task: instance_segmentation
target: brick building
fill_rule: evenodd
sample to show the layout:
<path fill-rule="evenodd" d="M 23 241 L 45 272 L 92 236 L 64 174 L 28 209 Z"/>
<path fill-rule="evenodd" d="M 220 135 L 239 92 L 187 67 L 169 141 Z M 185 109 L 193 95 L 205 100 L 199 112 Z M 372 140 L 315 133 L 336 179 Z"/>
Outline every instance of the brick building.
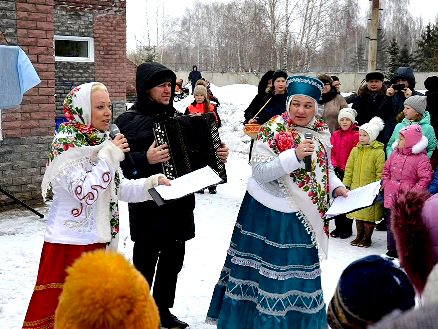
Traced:
<path fill-rule="evenodd" d="M 22 200 L 41 200 L 40 186 L 46 163 L 48 146 L 52 139 L 55 126 L 55 119 L 63 117 L 62 103 L 66 94 L 73 86 L 90 81 L 100 81 L 108 87 L 115 111 L 114 117 L 125 109 L 127 78 L 132 72 L 128 74 L 126 70 L 133 70 L 132 66 L 128 66 L 126 55 L 126 0 L 71 0 L 67 1 L 49 0 L 1 0 L 0 5 L 0 44 L 18 45 L 25 51 L 39 75 L 41 83 L 26 93 L 20 106 L 15 109 L 1 111 L 0 130 L 0 186 Z M 0 209 L 12 201 L 0 192 Z"/>

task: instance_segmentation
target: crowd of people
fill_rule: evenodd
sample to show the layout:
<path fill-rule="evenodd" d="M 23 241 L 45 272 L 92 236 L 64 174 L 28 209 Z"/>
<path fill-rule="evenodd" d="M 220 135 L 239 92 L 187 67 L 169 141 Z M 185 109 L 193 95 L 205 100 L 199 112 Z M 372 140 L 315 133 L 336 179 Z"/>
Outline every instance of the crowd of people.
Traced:
<path fill-rule="evenodd" d="M 438 186 L 436 126 L 438 122 L 438 76 L 426 79 L 426 97 L 415 90 L 415 78 L 411 68 L 398 68 L 385 88 L 384 74 L 370 71 L 355 96 L 347 102 L 341 95 L 339 77 L 323 74 L 316 76 L 290 76 L 283 70 L 268 71 L 260 80 L 257 94 L 244 114 L 244 123 L 261 125 L 258 134 L 251 142 L 249 160 L 252 170 L 219 278 L 213 290 L 206 321 L 222 329 L 327 328 L 422 328 L 436 319 L 438 301 L 436 294 L 438 251 L 438 221 L 435 214 L 438 206 Z M 114 135 L 111 129 L 112 107 L 108 91 L 102 83 L 92 82 L 75 87 L 64 100 L 65 123 L 61 124 L 50 147 L 49 162 L 42 183 L 43 197 L 51 190 L 53 194 L 36 283 L 22 328 L 159 328 L 186 328 L 190 326 L 172 313 L 178 274 L 183 266 L 186 242 L 195 236 L 195 196 L 191 194 L 159 207 L 147 192 L 152 186 L 173 184 L 164 174 L 162 165 L 171 158 L 167 144 L 158 145 L 153 129 L 156 122 L 181 115 L 173 106 L 177 85 L 182 92 L 182 84 L 173 71 L 158 63 L 148 62 L 138 66 L 136 76 L 137 100 L 133 106 L 114 120 L 120 131 Z M 366 248 L 372 245 L 372 235 L 377 222 L 383 222 L 387 230 L 387 257 L 369 256 L 354 262 L 343 271 L 327 311 L 323 296 L 320 262 L 327 257 L 328 237 L 347 239 L 353 234 L 353 220 L 356 224 L 356 234 L 351 246 Z M 348 191 L 380 180 L 384 202 L 377 200 L 369 207 L 335 217 L 335 228 L 329 233 L 329 221 L 325 216 L 333 198 L 348 196 Z M 195 101 L 186 108 L 185 116 L 213 115 L 217 125 L 221 124 L 217 108 L 219 103 L 212 94 L 208 84 L 194 65 L 189 77 Z M 132 267 L 122 256 L 107 250 L 117 250 L 119 226 L 117 200 L 128 201 L 131 238 L 134 242 Z M 215 154 L 225 164 L 230 151 L 223 142 Z M 399 256 L 401 268 L 392 261 Z M 416 299 L 420 301 L 421 308 L 414 309 Z M 211 194 L 217 193 L 214 185 L 208 189 Z M 402 313 L 404 321 L 394 315 Z"/>

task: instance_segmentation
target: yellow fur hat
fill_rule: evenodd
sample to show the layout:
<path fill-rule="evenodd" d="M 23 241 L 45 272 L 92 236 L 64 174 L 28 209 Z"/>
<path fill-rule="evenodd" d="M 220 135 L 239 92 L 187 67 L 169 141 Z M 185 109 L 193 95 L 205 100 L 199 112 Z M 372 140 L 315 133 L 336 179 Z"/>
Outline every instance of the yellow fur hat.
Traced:
<path fill-rule="evenodd" d="M 153 298 L 150 294 L 149 285 L 143 276 L 121 255 L 117 253 L 100 250 L 95 252 L 85 253 L 67 269 L 67 276 L 55 315 L 55 329 L 158 329 L 160 321 L 157 307 Z"/>

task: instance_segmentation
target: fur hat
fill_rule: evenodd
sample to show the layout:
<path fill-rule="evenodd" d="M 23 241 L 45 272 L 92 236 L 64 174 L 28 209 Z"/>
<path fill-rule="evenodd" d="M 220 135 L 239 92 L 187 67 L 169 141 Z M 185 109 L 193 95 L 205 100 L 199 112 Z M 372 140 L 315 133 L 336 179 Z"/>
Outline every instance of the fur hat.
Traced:
<path fill-rule="evenodd" d="M 416 146 L 422 139 L 424 137 L 426 140 L 426 145 L 421 151 L 426 147 L 427 147 L 427 138 L 423 136 L 421 128 L 418 124 L 415 124 L 404 127 L 399 132 L 405 139 L 405 148 L 408 148 Z M 414 151 L 412 152 L 416 154 L 420 152 L 415 152 Z"/>
<path fill-rule="evenodd" d="M 375 323 L 387 314 L 396 309 L 407 310 L 411 308 L 415 305 L 415 293 L 413 287 L 404 271 L 398 267 L 391 261 L 376 255 L 371 255 L 353 262 L 343 271 L 339 280 L 333 297 L 328 306 L 327 315 L 328 322 L 332 329 L 340 329 L 351 328 L 351 329 L 366 328 L 370 324 Z"/>
<path fill-rule="evenodd" d="M 121 255 L 117 253 L 100 250 L 95 252 L 84 253 L 67 271 L 68 275 L 64 284 L 63 289 L 55 315 L 55 329 L 93 329 L 98 328 L 113 329 L 158 329 L 160 321 L 157 307 L 150 293 L 149 286 L 143 275 L 139 272 Z"/>
<path fill-rule="evenodd" d="M 198 85 L 196 85 L 194 89 L 193 95 L 203 95 L 206 99 L 207 97 L 207 90 L 205 86 L 200 84 Z"/>
<path fill-rule="evenodd" d="M 436 92 L 438 91 L 438 76 L 431 76 L 426 79 L 424 83 L 425 88 L 429 91 Z"/>
<path fill-rule="evenodd" d="M 375 71 L 367 73 L 365 79 L 367 82 L 371 80 L 379 80 L 383 82 L 384 80 L 384 74 L 378 71 Z"/>
<path fill-rule="evenodd" d="M 381 131 L 382 131 L 384 127 L 384 123 L 382 119 L 378 117 L 374 117 L 369 121 L 371 122 L 366 123 L 359 127 L 360 130 L 363 130 L 368 134 L 369 138 L 369 143 L 373 142 L 378 136 L 380 132 Z"/>
<path fill-rule="evenodd" d="M 340 120 L 343 118 L 347 118 L 351 120 L 353 122 L 351 123 L 356 123 L 356 121 L 357 111 L 352 108 L 347 107 L 340 110 L 338 116 L 338 121 L 340 124 Z"/>
<path fill-rule="evenodd" d="M 422 96 L 414 95 L 416 96 L 411 96 L 406 99 L 404 103 L 404 105 L 410 106 L 412 108 L 417 112 L 421 114 L 422 114 L 425 112 L 427 105 L 427 98 L 426 96 Z"/>
<path fill-rule="evenodd" d="M 427 227 L 424 222 L 433 220 L 436 224 L 437 215 L 438 195 L 431 196 L 427 191 L 420 191 L 410 190 L 400 192 L 394 202 L 391 214 L 391 223 L 395 238 L 397 251 L 400 258 L 400 264 L 405 270 L 414 286 L 419 293 L 422 293 L 428 276 L 437 260 L 433 255 L 432 241 Z M 438 239 L 438 231 L 433 235 Z M 438 254 L 438 249 L 435 253 Z"/>
<path fill-rule="evenodd" d="M 275 80 L 280 77 L 282 77 L 286 80 L 288 77 L 287 72 L 286 72 L 282 70 L 277 70 L 273 73 L 272 80 L 272 84 L 274 84 Z"/>

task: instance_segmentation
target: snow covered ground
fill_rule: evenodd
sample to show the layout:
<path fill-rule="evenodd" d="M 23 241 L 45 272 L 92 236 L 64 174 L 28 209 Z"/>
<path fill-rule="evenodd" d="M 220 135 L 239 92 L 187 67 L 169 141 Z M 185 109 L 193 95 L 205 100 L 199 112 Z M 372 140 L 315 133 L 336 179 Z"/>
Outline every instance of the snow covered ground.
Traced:
<path fill-rule="evenodd" d="M 221 137 L 232 150 L 227 165 L 228 183 L 219 186 L 217 195 L 197 194 L 195 214 L 196 224 L 196 237 L 187 242 L 185 262 L 178 281 L 175 304 L 172 312 L 195 329 L 214 328 L 204 322 L 213 288 L 218 278 L 226 254 L 234 224 L 245 190 L 247 178 L 250 174 L 250 168 L 247 162 L 249 145 L 249 138 L 242 133 L 243 112 L 256 93 L 257 87 L 248 85 L 231 85 L 222 87 L 212 86 L 212 91 L 221 103 L 219 110 L 223 126 L 220 130 Z M 0 287 L 0 328 L 11 329 L 20 328 L 32 293 L 36 277 L 46 222 L 29 212 L 21 209 L 0 213 Z M 374 232 L 373 243 L 370 248 L 353 247 L 349 244 L 353 237 L 345 240 L 330 239 L 328 260 L 322 262 L 322 280 L 326 303 L 331 299 L 339 277 L 344 268 L 354 260 L 370 254 L 383 254 L 386 250 L 386 232 Z M 128 259 L 132 259 L 132 242 L 129 237 L 128 213 L 127 204 L 120 202 L 121 218 L 121 238 L 119 249 Z M 194 98 L 190 96 L 174 104 L 178 110 L 183 111 Z M 47 214 L 47 207 L 40 207 L 39 211 Z"/>

